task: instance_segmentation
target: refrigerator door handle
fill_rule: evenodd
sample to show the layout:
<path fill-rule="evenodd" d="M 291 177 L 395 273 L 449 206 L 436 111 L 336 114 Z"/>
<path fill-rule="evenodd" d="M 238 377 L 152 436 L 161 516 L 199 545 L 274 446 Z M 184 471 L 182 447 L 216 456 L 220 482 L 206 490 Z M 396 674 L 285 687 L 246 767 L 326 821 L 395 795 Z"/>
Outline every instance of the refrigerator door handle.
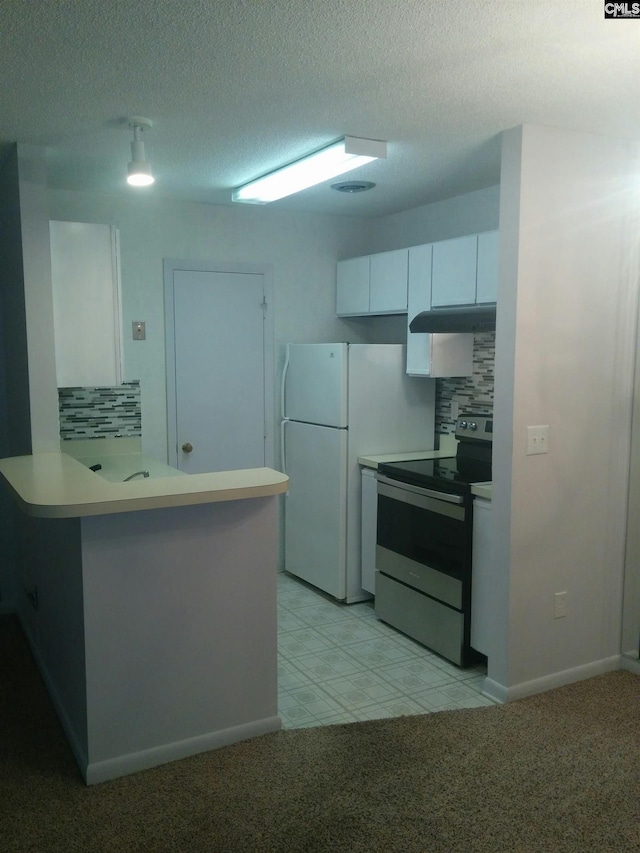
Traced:
<path fill-rule="evenodd" d="M 285 418 L 281 422 L 280 434 L 281 452 L 281 463 L 282 473 L 286 474 L 286 462 L 285 439 L 285 429 L 288 422 Z"/>
<path fill-rule="evenodd" d="M 281 415 L 283 422 L 286 417 L 285 404 L 285 393 L 286 377 L 289 365 L 289 346 L 287 343 L 286 352 L 285 363 L 283 368 L 281 382 Z"/>

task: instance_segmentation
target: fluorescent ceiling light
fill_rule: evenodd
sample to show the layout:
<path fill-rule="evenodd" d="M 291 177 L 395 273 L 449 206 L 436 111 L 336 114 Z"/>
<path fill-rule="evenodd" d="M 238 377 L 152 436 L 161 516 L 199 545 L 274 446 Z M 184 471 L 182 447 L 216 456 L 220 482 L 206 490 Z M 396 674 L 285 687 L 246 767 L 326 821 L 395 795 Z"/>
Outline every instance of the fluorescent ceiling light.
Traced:
<path fill-rule="evenodd" d="M 128 165 L 128 174 L 127 181 L 130 185 L 138 187 L 143 186 L 148 186 L 154 183 L 154 178 L 152 172 L 150 163 L 146 160 L 144 144 L 142 140 L 142 133 L 145 128 L 149 128 L 153 125 L 150 120 L 139 117 L 133 117 L 127 120 L 129 125 L 133 130 L 134 138 L 131 144 L 132 154 L 132 160 Z"/>
<path fill-rule="evenodd" d="M 378 158 L 386 159 L 387 143 L 382 141 L 363 139 L 347 136 L 332 144 L 284 167 L 248 183 L 234 190 L 232 196 L 233 201 L 258 204 L 269 203 L 330 179 Z"/>

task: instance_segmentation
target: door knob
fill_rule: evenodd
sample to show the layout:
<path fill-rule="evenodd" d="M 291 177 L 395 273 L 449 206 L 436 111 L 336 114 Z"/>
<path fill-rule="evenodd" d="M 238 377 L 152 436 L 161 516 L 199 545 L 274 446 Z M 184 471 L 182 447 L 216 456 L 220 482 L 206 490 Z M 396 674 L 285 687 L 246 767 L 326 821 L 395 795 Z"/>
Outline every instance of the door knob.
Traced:
<path fill-rule="evenodd" d="M 192 443 L 186 442 L 182 445 L 182 451 L 186 453 L 191 453 L 193 449 Z"/>

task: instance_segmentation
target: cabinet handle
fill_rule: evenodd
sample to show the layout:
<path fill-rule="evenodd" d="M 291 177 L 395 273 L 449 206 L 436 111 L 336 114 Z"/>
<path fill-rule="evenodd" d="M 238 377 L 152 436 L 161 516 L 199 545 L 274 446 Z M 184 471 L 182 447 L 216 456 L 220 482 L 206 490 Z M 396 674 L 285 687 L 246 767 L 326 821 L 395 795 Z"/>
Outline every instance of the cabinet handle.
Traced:
<path fill-rule="evenodd" d="M 185 442 L 182 446 L 182 451 L 186 453 L 191 453 L 193 449 L 193 445 L 189 442 Z"/>

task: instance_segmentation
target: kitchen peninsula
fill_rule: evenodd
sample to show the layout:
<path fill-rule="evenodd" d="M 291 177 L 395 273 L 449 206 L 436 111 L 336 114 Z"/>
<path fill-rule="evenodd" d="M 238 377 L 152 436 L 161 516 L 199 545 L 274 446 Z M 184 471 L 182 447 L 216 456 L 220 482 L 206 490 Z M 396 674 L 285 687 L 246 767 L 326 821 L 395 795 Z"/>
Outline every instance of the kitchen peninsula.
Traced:
<path fill-rule="evenodd" d="M 85 781 L 90 785 L 280 728 L 277 706 L 276 588 L 278 495 L 287 490 L 288 477 L 268 468 L 189 475 L 176 472 L 112 483 L 64 452 L 0 459 L 0 472 L 21 512 L 15 513 L 20 574 L 19 616 Z"/>

